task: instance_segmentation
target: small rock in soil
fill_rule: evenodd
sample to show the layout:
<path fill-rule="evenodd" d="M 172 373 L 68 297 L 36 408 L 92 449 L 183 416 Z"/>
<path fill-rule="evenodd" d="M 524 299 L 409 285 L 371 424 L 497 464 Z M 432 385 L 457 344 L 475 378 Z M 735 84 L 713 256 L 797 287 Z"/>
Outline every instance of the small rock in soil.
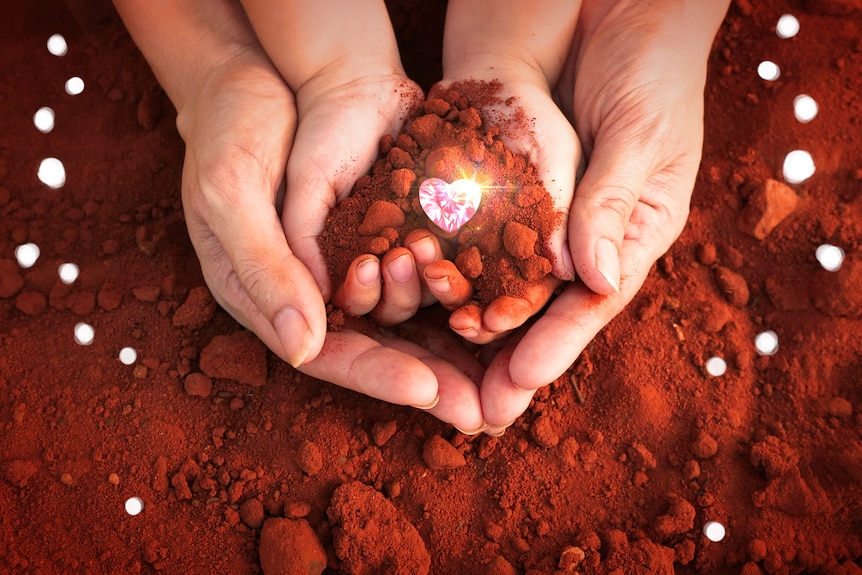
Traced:
<path fill-rule="evenodd" d="M 716 282 L 721 292 L 728 302 L 738 307 L 744 307 L 748 303 L 750 295 L 749 289 L 746 281 L 744 277 L 722 266 L 715 267 L 715 276 Z"/>
<path fill-rule="evenodd" d="M 679 535 L 687 532 L 694 528 L 694 522 L 696 515 L 696 511 L 693 505 L 678 495 L 671 494 L 667 514 L 657 517 L 656 524 L 656 531 L 661 540 L 665 540 L 675 535 Z"/>
<path fill-rule="evenodd" d="M 230 379 L 242 383 L 257 386 L 265 385 L 267 376 L 266 349 L 259 339 L 247 331 L 243 330 L 227 335 L 216 335 L 200 353 L 200 369 L 208 376 L 214 379 Z"/>
<path fill-rule="evenodd" d="M 323 457 L 317 445 L 311 441 L 304 440 L 297 454 L 297 464 L 302 471 L 309 476 L 313 476 L 320 472 L 323 466 Z"/>
<path fill-rule="evenodd" d="M 436 470 L 449 469 L 457 468 L 466 465 L 466 461 L 463 455 L 451 444 L 439 435 L 434 435 L 425 442 L 423 449 L 423 458 L 429 468 Z"/>
<path fill-rule="evenodd" d="M 253 498 L 247 500 L 240 505 L 239 513 L 242 521 L 249 527 L 255 529 L 260 528 L 264 521 L 264 511 L 263 504 L 258 500 Z"/>
<path fill-rule="evenodd" d="M 343 569 L 350 575 L 397 575 L 409 573 L 413 575 L 427 575 L 430 570 L 431 559 L 424 542 L 416 529 L 387 498 L 371 487 L 355 481 L 339 486 L 334 492 L 327 514 L 332 525 L 333 546 L 337 557 L 341 560 Z"/>
<path fill-rule="evenodd" d="M 191 396 L 202 397 L 209 397 L 213 389 L 212 379 L 202 373 L 196 372 L 189 374 L 184 381 L 184 388 L 187 394 Z"/>
<path fill-rule="evenodd" d="M 217 305 L 208 289 L 203 286 L 197 286 L 191 289 L 184 303 L 178 307 L 173 317 L 172 321 L 173 327 L 187 327 L 193 330 L 201 329 L 214 315 Z"/>
<path fill-rule="evenodd" d="M 321 575 L 327 565 L 326 553 L 317 535 L 305 519 L 296 519 L 270 518 L 264 522 L 261 534 L 259 550 L 260 563 L 264 575 Z"/>
<path fill-rule="evenodd" d="M 19 267 L 16 261 L 9 259 L 2 259 L 0 262 L 0 298 L 9 298 L 15 295 L 24 285 L 24 280 L 20 273 Z"/>
<path fill-rule="evenodd" d="M 795 192 L 786 184 L 769 178 L 764 184 L 756 189 L 751 195 L 746 206 L 740 214 L 737 223 L 740 230 L 762 240 L 777 226 L 796 209 L 799 199 Z"/>

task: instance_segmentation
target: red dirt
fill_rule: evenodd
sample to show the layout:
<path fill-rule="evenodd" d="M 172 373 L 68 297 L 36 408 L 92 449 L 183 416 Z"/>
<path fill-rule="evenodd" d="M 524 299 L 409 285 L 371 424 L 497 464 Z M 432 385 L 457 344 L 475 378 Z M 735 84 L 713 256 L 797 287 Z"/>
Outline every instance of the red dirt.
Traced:
<path fill-rule="evenodd" d="M 862 289 L 862 137 L 862 14 L 856 1 L 811 0 L 798 4 L 736 0 L 720 32 L 710 61 L 704 158 L 686 231 L 655 269 L 635 301 L 601 333 L 567 374 L 537 396 L 527 412 L 502 438 L 466 437 L 422 412 L 389 405 L 304 377 L 266 351 L 202 293 L 203 282 L 184 227 L 179 196 L 182 149 L 168 104 L 129 38 L 116 26 L 82 33 L 61 3 L 6 3 L 3 9 L 0 111 L 0 519 L 0 573 L 260 573 L 262 558 L 284 545 L 294 553 L 292 572 L 318 572 L 321 544 L 331 573 L 422 572 L 441 573 L 745 573 L 860 573 L 862 524 Z M 393 12 L 408 64 L 422 80 L 435 78 L 427 33 L 439 32 L 440 3 L 404 3 Z M 794 210 L 758 240 L 788 204 L 770 205 L 769 178 L 780 181 L 783 156 L 797 147 L 811 151 L 818 173 L 791 189 L 799 198 Z M 35 177 L 40 160 L 53 155 L 65 163 L 68 183 L 60 190 L 46 189 Z M 813 250 L 826 241 L 844 248 L 848 259 L 838 273 L 819 269 Z M 795 122 L 791 101 L 799 93 L 810 93 L 820 105 L 820 115 L 807 125 Z M 771 358 L 756 355 L 752 338 L 766 328 L 777 332 L 781 347 Z M 773 34 L 775 22 L 784 11 L 799 16 L 799 36 L 785 41 Z M 34 129 L 31 116 L 41 105 L 54 108 L 58 125 L 47 136 Z M 15 247 L 26 241 L 42 248 L 36 266 L 22 270 L 14 260 Z M 44 41 L 54 32 L 65 34 L 71 49 L 62 59 L 47 54 Z M 779 63 L 782 78 L 765 83 L 753 72 L 762 58 Z M 57 265 L 68 260 L 80 265 L 81 275 L 71 287 L 57 280 Z M 95 342 L 77 346 L 72 329 L 81 320 L 95 326 Z M 711 544 L 700 530 L 711 519 L 728 527 L 725 540 Z M 727 359 L 728 373 L 713 379 L 702 366 L 714 354 Z M 62 85 L 73 74 L 86 80 L 84 93 L 68 97 Z M 122 503 L 133 495 L 145 500 L 143 513 L 128 517 Z M 125 345 L 137 348 L 138 361 L 126 367 L 116 357 Z M 758 227 L 751 214 L 760 209 L 771 218 Z"/>
<path fill-rule="evenodd" d="M 438 233 L 447 255 L 465 276 L 473 279 L 474 300 L 484 306 L 501 296 L 519 297 L 550 273 L 552 256 L 544 246 L 561 215 L 555 214 L 551 198 L 538 179 L 535 169 L 525 157 L 512 153 L 499 138 L 499 134 L 529 129 L 527 123 L 512 119 L 503 126 L 481 116 L 477 108 L 504 104 L 497 95 L 501 87 L 499 83 L 460 82 L 444 90 L 437 87 L 396 138 L 383 137 L 379 157 L 368 175 L 359 178 L 349 197 L 336 206 L 330 214 L 321 244 L 335 286 L 342 282 L 350 264 L 356 257 L 366 253 L 381 254 L 391 248 L 402 246 L 409 232 L 424 227 Z M 450 183 L 460 179 L 471 179 L 482 187 L 482 200 L 475 215 L 453 234 L 446 234 L 431 222 L 419 202 L 417 189 L 428 178 L 438 178 Z M 482 253 L 476 263 L 476 249 Z"/>

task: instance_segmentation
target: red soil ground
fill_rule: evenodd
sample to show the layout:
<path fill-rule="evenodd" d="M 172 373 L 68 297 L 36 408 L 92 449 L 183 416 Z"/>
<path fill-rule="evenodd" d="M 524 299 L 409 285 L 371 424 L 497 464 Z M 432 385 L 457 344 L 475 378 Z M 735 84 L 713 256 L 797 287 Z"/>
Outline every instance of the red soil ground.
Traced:
<path fill-rule="evenodd" d="M 862 194 L 862 14 L 858 1 L 735 1 L 715 42 L 706 97 L 706 143 L 688 227 L 630 306 L 599 335 L 568 373 L 538 395 L 528 411 L 502 438 L 466 437 L 422 412 L 381 403 L 301 375 L 275 358 L 211 302 L 185 231 L 179 195 L 182 152 L 171 108 L 123 28 L 80 17 L 81 27 L 61 3 L 4 3 L 0 39 L 0 510 L 0 573 L 262 573 L 438 573 L 861 573 L 862 554 Z M 408 68 L 426 87 L 435 77 L 442 4 L 404 2 L 392 9 Z M 785 154 L 797 148 L 811 152 L 818 170 L 813 177 L 789 190 L 776 186 Z M 66 187 L 50 190 L 35 178 L 40 160 L 59 157 L 67 167 Z M 823 271 L 813 256 L 823 242 L 841 246 L 848 256 L 839 272 Z M 792 100 L 807 92 L 821 105 L 818 117 L 805 125 L 793 118 Z M 770 358 L 757 355 L 752 339 L 764 329 L 778 333 L 780 349 Z M 792 39 L 778 39 L 773 26 L 785 11 L 798 15 L 802 31 Z M 19 268 L 14 249 L 27 241 L 39 245 L 42 254 L 32 269 Z M 56 128 L 47 135 L 35 130 L 31 117 L 41 105 L 56 110 Z M 776 82 L 762 81 L 754 71 L 762 58 L 777 62 L 783 73 Z M 56 58 L 44 44 L 55 31 L 66 35 L 70 53 Z M 57 265 L 76 262 L 82 273 L 71 287 L 58 281 Z M 80 321 L 95 327 L 93 345 L 76 345 L 72 329 Z M 728 536 L 714 544 L 701 533 L 707 520 L 725 524 Z M 725 358 L 729 369 L 721 378 L 707 375 L 704 362 L 714 354 Z M 62 86 L 71 75 L 85 79 L 84 93 L 69 97 Z M 122 504 L 134 495 L 146 502 L 141 515 L 128 516 Z M 116 356 L 127 345 L 139 352 L 135 365 L 124 366 Z M 764 237 L 762 225 L 777 223 Z"/>

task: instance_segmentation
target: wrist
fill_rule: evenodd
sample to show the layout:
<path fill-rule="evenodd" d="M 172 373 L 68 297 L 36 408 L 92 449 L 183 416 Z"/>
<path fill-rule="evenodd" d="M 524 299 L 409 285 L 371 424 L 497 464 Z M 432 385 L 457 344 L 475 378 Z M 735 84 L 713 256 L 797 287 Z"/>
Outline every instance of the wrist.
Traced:
<path fill-rule="evenodd" d="M 532 75 L 541 77 L 545 85 L 552 85 L 557 82 L 574 33 L 580 3 L 576 1 L 549 0 L 538 3 L 531 3 L 520 0 L 451 0 L 448 6 L 444 33 L 443 60 L 444 77 L 456 79 L 483 76 L 476 79 L 495 79 L 500 68 L 509 69 L 532 70 Z"/>
<path fill-rule="evenodd" d="M 256 42 L 244 16 L 233 3 L 219 0 L 198 4 L 195 0 L 170 2 L 137 2 L 130 0 L 114 0 L 115 5 L 132 37 L 178 112 L 196 98 L 207 78 L 216 69 L 250 49 Z"/>

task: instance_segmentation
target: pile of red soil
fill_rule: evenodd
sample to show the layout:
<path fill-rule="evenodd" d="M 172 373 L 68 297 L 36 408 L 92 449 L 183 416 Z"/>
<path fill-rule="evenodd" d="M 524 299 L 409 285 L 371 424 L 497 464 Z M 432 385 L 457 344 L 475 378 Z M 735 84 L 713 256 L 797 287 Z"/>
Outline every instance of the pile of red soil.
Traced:
<path fill-rule="evenodd" d="M 502 438 L 466 437 L 423 412 L 385 404 L 305 377 L 277 359 L 211 302 L 185 230 L 178 194 L 183 152 L 168 104 L 127 35 L 116 25 L 82 34 L 62 4 L 7 3 L 3 6 L 0 111 L 0 518 L 0 573 L 258 573 L 277 564 L 286 573 L 705 573 L 859 573 L 862 559 L 862 337 L 862 195 L 862 41 L 862 14 L 856 1 L 823 0 L 792 4 L 736 0 L 715 42 L 706 97 L 706 143 L 688 227 L 629 307 L 598 336 L 567 374 L 539 394 L 523 417 Z M 407 62 L 428 62 L 426 30 L 439 30 L 439 4 L 402 2 L 394 10 Z M 794 148 L 811 152 L 818 170 L 811 179 L 785 189 L 779 186 L 783 157 Z M 48 190 L 35 177 L 44 157 L 58 157 L 67 169 L 66 187 Z M 813 254 L 823 242 L 843 247 L 848 258 L 838 272 L 822 271 Z M 792 101 L 800 93 L 810 94 L 820 105 L 819 117 L 804 125 L 793 118 Z M 758 356 L 752 340 L 763 329 L 777 332 L 780 349 L 772 356 Z M 793 12 L 801 22 L 800 35 L 783 41 L 773 30 L 783 12 Z M 56 111 L 56 128 L 47 135 L 35 130 L 31 116 L 43 105 Z M 41 257 L 26 270 L 15 261 L 15 247 L 30 241 L 41 247 Z M 45 41 L 55 31 L 66 35 L 70 52 L 59 59 L 45 51 Z M 783 73 L 774 83 L 759 79 L 754 70 L 763 58 L 777 62 Z M 72 332 L 79 321 L 93 325 L 96 340 L 89 347 L 76 344 Z M 720 521 L 728 530 L 722 542 L 709 542 L 701 532 L 706 521 Z M 57 266 L 76 262 L 82 274 L 71 286 L 58 280 Z M 712 378 L 702 367 L 711 355 L 727 360 L 727 374 Z M 82 76 L 87 86 L 79 96 L 66 95 L 62 85 L 71 76 Z M 122 504 L 135 495 L 146 503 L 141 515 L 128 516 Z M 128 367 L 116 358 L 126 345 L 137 349 L 138 360 Z"/>
<path fill-rule="evenodd" d="M 529 129 L 526 122 L 509 121 L 502 127 L 491 122 L 479 112 L 506 105 L 498 95 L 501 84 L 470 81 L 455 84 L 445 89 L 437 88 L 408 121 L 405 130 L 396 137 L 383 137 L 379 157 L 368 175 L 359 178 L 349 197 L 338 204 L 329 216 L 321 247 L 330 268 L 334 286 L 342 282 L 350 264 L 356 257 L 366 253 L 381 255 L 392 248 L 402 246 L 407 233 L 418 228 L 428 229 L 438 235 L 449 253 L 445 255 L 473 285 L 475 301 L 484 306 L 500 296 L 519 297 L 551 272 L 547 240 L 561 215 L 555 214 L 551 198 L 526 157 L 513 153 L 499 137 L 500 133 Z M 450 183 L 463 179 L 475 182 L 483 192 L 476 214 L 455 232 L 448 233 L 431 222 L 420 204 L 418 189 L 430 177 Z M 515 112 L 513 116 L 519 119 L 524 114 Z"/>

